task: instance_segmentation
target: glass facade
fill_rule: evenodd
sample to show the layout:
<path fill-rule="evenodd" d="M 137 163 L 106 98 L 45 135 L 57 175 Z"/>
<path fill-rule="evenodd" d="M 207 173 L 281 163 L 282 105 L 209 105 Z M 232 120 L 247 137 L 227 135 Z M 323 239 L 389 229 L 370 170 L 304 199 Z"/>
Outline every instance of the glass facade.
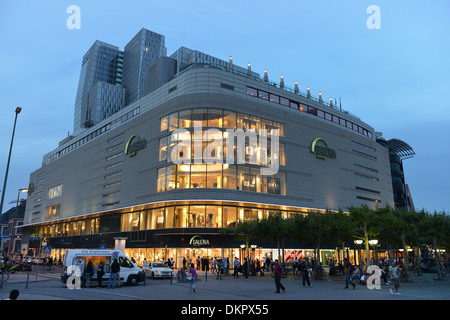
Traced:
<path fill-rule="evenodd" d="M 164 167 L 158 169 L 157 180 L 157 192 L 161 192 L 174 189 L 205 188 L 209 188 L 230 189 L 280 195 L 286 195 L 286 176 L 284 172 L 279 172 L 272 176 L 261 175 L 259 167 L 251 167 L 243 165 L 213 164 L 182 164 L 178 165 L 172 165 Z"/>
<path fill-rule="evenodd" d="M 190 109 L 179 111 L 163 117 L 160 120 L 160 132 L 169 131 L 173 131 L 180 128 L 191 128 L 194 126 L 194 122 L 198 122 L 203 127 L 210 127 L 228 129 L 242 129 L 245 131 L 254 131 L 258 133 L 258 129 L 266 129 L 269 138 L 273 129 L 278 129 L 280 138 L 284 136 L 284 125 L 278 122 L 228 110 L 211 108 L 200 108 L 198 109 Z"/>
<path fill-rule="evenodd" d="M 283 143 L 278 143 L 278 152 L 272 153 L 272 146 L 270 141 L 262 142 L 256 138 L 257 144 L 251 143 L 251 138 L 245 140 L 244 150 L 241 154 L 235 144 L 231 156 L 236 160 L 229 164 L 227 151 L 229 132 L 223 129 L 241 129 L 245 132 L 258 132 L 262 129 L 266 130 L 269 139 L 274 129 L 278 129 L 279 136 L 284 136 L 284 124 L 254 116 L 222 109 L 205 108 L 189 109 L 172 113 L 160 119 L 160 132 L 172 132 L 180 128 L 189 129 L 197 122 L 203 127 L 220 129 L 213 132 L 206 130 L 196 132 L 186 131 L 172 134 L 159 139 L 159 160 L 168 163 L 180 163 L 159 168 L 157 174 L 157 192 L 161 192 L 174 189 L 205 188 L 218 188 L 286 195 L 286 177 L 284 172 L 279 172 L 272 176 L 261 175 L 261 167 L 270 165 L 268 159 L 275 160 L 282 166 L 286 165 L 285 147 Z M 202 160 L 198 161 L 196 148 L 200 148 Z M 188 159 L 188 163 L 181 160 Z"/>
<path fill-rule="evenodd" d="M 307 210 L 292 211 L 269 209 L 246 207 L 227 205 L 213 205 L 202 203 L 187 205 L 164 206 L 156 208 L 129 212 L 128 213 L 103 216 L 99 218 L 90 218 L 67 222 L 55 223 L 51 225 L 36 227 L 31 233 L 32 236 L 48 237 L 56 237 L 94 234 L 104 232 L 121 232 L 176 228 L 225 228 L 234 226 L 238 223 L 243 221 L 258 220 L 268 217 L 271 212 L 281 212 L 283 217 L 287 218 L 296 214 L 304 214 Z"/>

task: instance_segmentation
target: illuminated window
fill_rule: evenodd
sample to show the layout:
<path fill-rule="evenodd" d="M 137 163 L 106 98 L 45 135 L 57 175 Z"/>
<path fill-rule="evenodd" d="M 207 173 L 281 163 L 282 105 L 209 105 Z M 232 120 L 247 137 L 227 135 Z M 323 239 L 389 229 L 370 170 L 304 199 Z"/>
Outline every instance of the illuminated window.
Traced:
<path fill-rule="evenodd" d="M 162 131 L 166 131 L 168 128 L 168 116 L 167 116 L 160 118 L 160 129 L 161 133 Z"/>
<path fill-rule="evenodd" d="M 58 217 L 60 213 L 60 204 L 58 204 L 46 208 L 46 218 L 49 218 Z"/>
<path fill-rule="evenodd" d="M 62 194 L 62 184 L 61 184 L 54 187 L 48 189 L 47 199 L 50 199 L 48 200 L 61 196 Z"/>

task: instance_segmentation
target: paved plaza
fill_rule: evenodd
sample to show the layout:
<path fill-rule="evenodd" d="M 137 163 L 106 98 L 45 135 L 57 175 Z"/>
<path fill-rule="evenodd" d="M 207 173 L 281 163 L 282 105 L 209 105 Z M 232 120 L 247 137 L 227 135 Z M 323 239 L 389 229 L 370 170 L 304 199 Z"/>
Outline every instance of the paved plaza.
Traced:
<path fill-rule="evenodd" d="M 54 273 L 39 273 L 37 276 L 35 272 L 19 272 L 11 275 L 9 279 L 0 289 L 0 299 L 6 299 L 11 289 L 18 289 L 20 293 L 19 300 L 177 300 L 202 301 L 206 300 L 239 301 L 278 301 L 301 300 L 431 300 L 450 300 L 450 280 L 434 280 L 435 275 L 426 273 L 421 276 L 414 276 L 412 282 L 401 282 L 399 291 L 402 295 L 392 295 L 389 290 L 390 286 L 381 283 L 381 289 L 368 289 L 366 285 L 358 284 L 355 289 L 344 289 L 345 285 L 344 277 L 338 276 L 328 277 L 324 280 L 311 280 L 312 287 L 302 287 L 302 276 L 291 276 L 281 279 L 286 289 L 285 293 L 276 294 L 274 278 L 268 273 L 263 277 L 234 278 L 230 277 L 220 280 L 210 273 L 200 272 L 196 286 L 196 293 L 189 293 L 188 283 L 178 283 L 169 279 L 148 279 L 143 283 L 133 287 L 128 286 L 112 289 L 106 288 L 107 282 L 103 282 L 103 288 L 97 288 L 95 283 L 94 287 L 69 290 L 60 280 L 60 273 L 57 269 Z"/>

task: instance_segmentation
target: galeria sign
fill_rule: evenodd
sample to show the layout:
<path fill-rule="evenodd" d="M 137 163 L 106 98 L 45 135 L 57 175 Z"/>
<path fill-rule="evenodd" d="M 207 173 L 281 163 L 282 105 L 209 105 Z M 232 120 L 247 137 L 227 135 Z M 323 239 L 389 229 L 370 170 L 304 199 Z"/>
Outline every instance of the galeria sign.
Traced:
<path fill-rule="evenodd" d="M 136 135 L 132 135 L 129 139 L 126 145 L 125 152 L 127 156 L 131 157 L 135 156 L 137 151 L 142 149 L 146 147 L 146 140 L 145 138 L 141 139 L 140 137 Z"/>
<path fill-rule="evenodd" d="M 328 148 L 328 146 L 325 140 L 319 137 L 315 139 L 314 139 L 311 146 L 311 152 L 315 154 L 317 158 L 322 159 L 330 158 L 335 159 L 336 157 L 336 152 L 334 149 Z"/>

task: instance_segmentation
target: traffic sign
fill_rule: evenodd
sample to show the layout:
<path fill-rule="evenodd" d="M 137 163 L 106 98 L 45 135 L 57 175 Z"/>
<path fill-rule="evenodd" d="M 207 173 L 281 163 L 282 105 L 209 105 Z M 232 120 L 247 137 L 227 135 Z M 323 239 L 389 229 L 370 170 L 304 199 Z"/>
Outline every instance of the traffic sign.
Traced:
<path fill-rule="evenodd" d="M 106 243 L 100 243 L 100 249 L 106 249 Z"/>
<path fill-rule="evenodd" d="M 46 254 L 50 254 L 51 252 L 51 247 L 49 246 L 44 246 L 43 253 Z"/>
<path fill-rule="evenodd" d="M 0 234 L 0 239 L 9 239 L 10 237 L 10 235 L 8 234 Z"/>

